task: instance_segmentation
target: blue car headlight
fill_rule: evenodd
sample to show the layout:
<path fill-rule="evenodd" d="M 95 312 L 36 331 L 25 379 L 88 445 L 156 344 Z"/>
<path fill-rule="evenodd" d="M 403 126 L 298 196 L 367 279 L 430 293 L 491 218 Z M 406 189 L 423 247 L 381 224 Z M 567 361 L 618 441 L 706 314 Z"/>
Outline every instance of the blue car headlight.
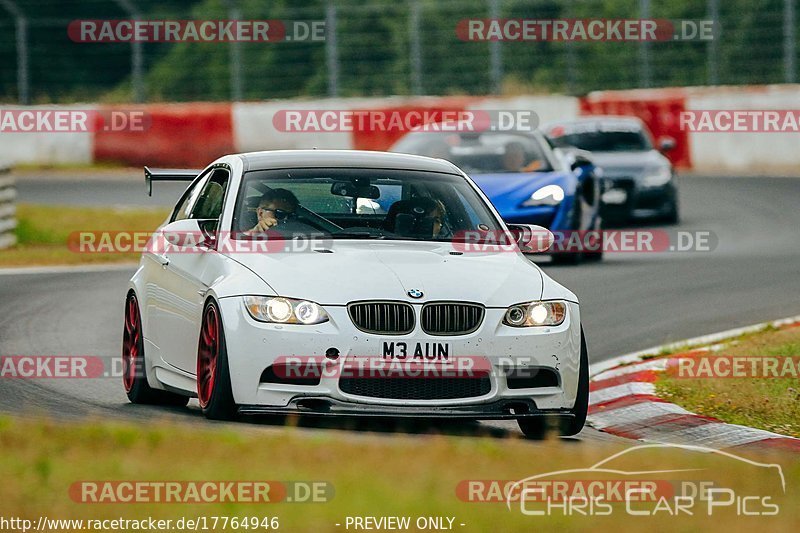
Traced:
<path fill-rule="evenodd" d="M 563 188 L 558 185 L 552 184 L 541 187 L 532 194 L 529 199 L 522 203 L 522 206 L 530 207 L 531 206 L 554 206 L 559 204 L 565 199 L 565 193 Z"/>

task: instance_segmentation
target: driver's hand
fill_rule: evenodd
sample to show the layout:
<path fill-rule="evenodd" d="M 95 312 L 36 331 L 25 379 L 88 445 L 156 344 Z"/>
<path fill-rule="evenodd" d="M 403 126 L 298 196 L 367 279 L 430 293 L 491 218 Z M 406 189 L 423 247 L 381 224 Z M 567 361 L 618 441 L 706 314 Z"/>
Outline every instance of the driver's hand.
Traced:
<path fill-rule="evenodd" d="M 272 227 L 278 225 L 278 220 L 274 216 L 270 215 L 264 215 L 259 221 L 255 227 L 251 230 L 256 232 L 261 231 L 266 231 Z"/>

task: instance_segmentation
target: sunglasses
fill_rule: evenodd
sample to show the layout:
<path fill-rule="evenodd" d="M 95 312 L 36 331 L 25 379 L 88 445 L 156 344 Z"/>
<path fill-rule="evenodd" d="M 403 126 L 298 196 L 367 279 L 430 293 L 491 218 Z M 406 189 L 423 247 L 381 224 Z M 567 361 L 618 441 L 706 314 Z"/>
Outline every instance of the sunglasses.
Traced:
<path fill-rule="evenodd" d="M 272 212 L 275 218 L 280 221 L 284 220 L 288 218 L 293 215 L 293 212 L 288 211 L 280 209 L 273 209 L 269 208 L 259 207 L 259 211 Z"/>

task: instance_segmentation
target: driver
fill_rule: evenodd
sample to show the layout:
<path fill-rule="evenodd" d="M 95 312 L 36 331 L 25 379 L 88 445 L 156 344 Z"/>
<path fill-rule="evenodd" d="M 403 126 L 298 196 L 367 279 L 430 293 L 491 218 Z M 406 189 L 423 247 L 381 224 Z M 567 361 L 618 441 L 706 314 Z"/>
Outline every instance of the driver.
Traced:
<path fill-rule="evenodd" d="M 502 159 L 502 164 L 505 171 L 512 172 L 532 172 L 541 168 L 542 162 L 537 159 L 526 165 L 525 163 L 527 156 L 523 145 L 519 142 L 514 141 L 506 145 Z"/>
<path fill-rule="evenodd" d="M 248 231 L 252 232 L 264 232 L 295 216 L 299 205 L 299 201 L 291 191 L 281 188 L 267 190 L 260 199 L 257 209 L 258 223 Z"/>

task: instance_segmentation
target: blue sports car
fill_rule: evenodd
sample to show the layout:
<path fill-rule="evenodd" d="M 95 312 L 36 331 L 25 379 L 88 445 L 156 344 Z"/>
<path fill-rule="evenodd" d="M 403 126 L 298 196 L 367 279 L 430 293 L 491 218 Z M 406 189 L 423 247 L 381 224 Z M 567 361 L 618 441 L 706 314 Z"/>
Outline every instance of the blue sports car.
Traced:
<path fill-rule="evenodd" d="M 506 222 L 540 225 L 553 231 L 556 237 L 555 252 L 551 255 L 555 263 L 576 263 L 584 259 L 602 259 L 602 241 L 594 230 L 599 230 L 601 222 L 599 211 L 601 194 L 599 172 L 587 157 L 588 153 L 577 150 L 554 149 L 540 132 L 500 131 L 490 129 L 479 132 L 411 131 L 392 146 L 391 151 L 446 159 L 463 169 L 489 197 Z M 567 241 L 580 242 L 580 246 L 566 245 Z"/>

